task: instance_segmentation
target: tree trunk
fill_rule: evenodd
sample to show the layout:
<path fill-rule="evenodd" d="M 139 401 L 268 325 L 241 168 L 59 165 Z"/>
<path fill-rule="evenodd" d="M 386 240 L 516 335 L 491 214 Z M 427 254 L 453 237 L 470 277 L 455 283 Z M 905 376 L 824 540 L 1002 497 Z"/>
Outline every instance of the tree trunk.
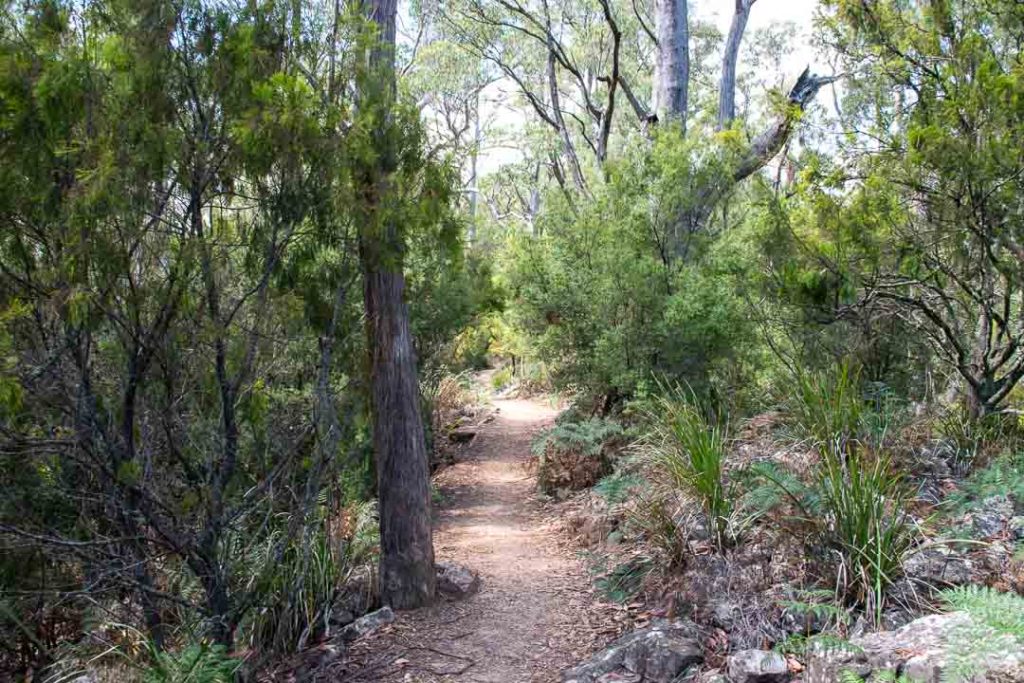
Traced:
<path fill-rule="evenodd" d="M 687 116 L 690 69 L 689 59 L 688 0 L 655 0 L 655 26 L 658 42 L 655 82 L 655 110 L 659 121 L 678 121 L 685 130 Z"/>
<path fill-rule="evenodd" d="M 379 216 L 381 199 L 390 191 L 388 180 L 395 157 L 388 147 L 391 106 L 395 96 L 395 38 L 396 0 L 370 0 L 367 17 L 378 26 L 378 40 L 370 55 L 371 73 L 364 102 L 379 108 L 375 119 L 381 123 L 376 139 L 379 154 L 366 176 L 367 220 L 360 236 L 360 254 L 363 266 L 367 337 L 369 347 L 373 420 L 373 440 L 378 483 L 380 522 L 380 583 L 382 602 L 398 609 L 412 609 L 429 603 L 435 595 L 435 572 L 430 515 L 429 470 L 420 406 L 416 361 L 404 295 L 405 287 L 399 231 L 391 218 Z"/>
<path fill-rule="evenodd" d="M 365 299 L 371 359 L 373 414 L 373 438 L 379 490 L 381 551 L 380 572 L 382 600 L 394 608 L 403 609 L 418 607 L 430 602 L 434 596 L 435 575 L 430 514 L 429 467 L 420 410 L 416 366 L 404 295 L 405 279 L 401 270 L 370 266 L 365 269 Z"/>
<path fill-rule="evenodd" d="M 719 93 L 718 129 L 724 129 L 729 127 L 735 117 L 735 102 L 736 74 L 739 51 L 742 43 L 751 8 L 756 0 L 736 0 L 735 10 L 726 43 L 723 59 Z"/>

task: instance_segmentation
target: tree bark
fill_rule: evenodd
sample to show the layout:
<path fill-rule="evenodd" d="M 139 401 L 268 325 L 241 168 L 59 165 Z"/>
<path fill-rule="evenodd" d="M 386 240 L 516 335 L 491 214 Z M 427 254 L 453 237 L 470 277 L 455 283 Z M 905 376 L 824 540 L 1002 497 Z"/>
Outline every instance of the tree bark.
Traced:
<path fill-rule="evenodd" d="M 718 129 L 725 129 L 730 125 L 735 117 L 735 103 L 736 73 L 739 52 L 751 9 L 756 0 L 735 0 L 735 10 L 725 46 L 719 92 Z"/>
<path fill-rule="evenodd" d="M 690 71 L 689 55 L 688 0 L 655 0 L 655 28 L 658 44 L 655 80 L 655 110 L 659 121 L 678 121 L 685 131 L 687 114 Z"/>
<path fill-rule="evenodd" d="M 378 27 L 378 38 L 370 54 L 371 78 L 365 100 L 379 107 L 376 118 L 380 123 L 376 141 L 379 154 L 365 178 L 368 220 L 360 233 L 360 250 L 364 279 L 367 338 L 369 348 L 373 420 L 373 437 L 379 496 L 381 557 L 380 562 L 381 601 L 397 609 L 412 609 L 429 603 L 435 594 L 435 574 L 430 515 L 429 469 L 421 414 L 416 362 L 405 297 L 401 238 L 392 218 L 380 217 L 381 200 L 390 190 L 388 180 L 395 163 L 388 141 L 393 101 L 395 97 L 395 42 L 396 0 L 371 0 L 366 7 L 369 19 Z"/>

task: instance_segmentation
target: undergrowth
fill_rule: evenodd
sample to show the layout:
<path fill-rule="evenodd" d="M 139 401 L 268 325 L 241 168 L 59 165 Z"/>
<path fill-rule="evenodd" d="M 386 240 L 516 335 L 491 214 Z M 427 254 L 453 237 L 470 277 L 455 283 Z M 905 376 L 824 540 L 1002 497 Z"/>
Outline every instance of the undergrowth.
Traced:
<path fill-rule="evenodd" d="M 607 450 L 612 441 L 622 434 L 622 426 L 613 421 L 594 417 L 583 421 L 560 420 L 555 426 L 539 435 L 533 442 L 531 450 L 538 463 L 538 486 L 543 493 L 551 493 L 561 489 L 575 490 L 592 486 L 610 472 L 610 461 Z"/>
<path fill-rule="evenodd" d="M 716 545 L 721 548 L 734 539 L 737 530 L 731 526 L 734 511 L 731 492 L 727 490 L 725 479 L 726 429 L 721 422 L 708 420 L 698 405 L 692 392 L 686 392 L 677 387 L 654 400 L 653 407 L 645 409 L 644 414 L 649 429 L 639 444 L 667 479 L 670 485 L 692 497 L 701 507 Z"/>

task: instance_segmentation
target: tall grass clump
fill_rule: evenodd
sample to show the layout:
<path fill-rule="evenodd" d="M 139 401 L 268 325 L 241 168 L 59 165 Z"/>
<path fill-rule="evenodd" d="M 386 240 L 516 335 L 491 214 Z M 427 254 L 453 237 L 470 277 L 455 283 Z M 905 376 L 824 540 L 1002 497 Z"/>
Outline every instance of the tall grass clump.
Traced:
<path fill-rule="evenodd" d="M 692 392 L 686 393 L 676 388 L 655 399 L 652 406 L 643 411 L 649 427 L 641 443 L 656 465 L 666 476 L 671 485 L 693 498 L 700 504 L 716 544 L 721 548 L 731 536 L 730 524 L 733 514 L 733 506 L 726 489 L 724 474 L 726 447 L 726 428 L 718 421 L 709 421 L 699 407 Z"/>
<path fill-rule="evenodd" d="M 290 531 L 286 524 L 263 544 L 254 548 L 248 563 L 252 585 L 261 597 L 261 606 L 250 613 L 241 630 L 247 635 L 250 647 L 257 652 L 272 654 L 286 654 L 302 649 L 327 629 L 331 610 L 340 590 L 358 573 L 372 571 L 377 543 L 377 517 L 375 500 L 351 504 L 342 511 L 335 531 L 335 521 L 324 518 L 308 527 L 308 531 L 293 538 L 281 538 Z"/>
<path fill-rule="evenodd" d="M 844 449 L 848 442 L 855 440 L 861 432 L 867 410 L 867 405 L 860 390 L 858 375 L 849 362 L 843 362 L 830 371 L 814 373 L 801 372 L 796 375 L 795 392 L 787 402 L 789 411 L 797 429 L 804 437 L 809 438 L 819 447 L 839 438 Z"/>
<path fill-rule="evenodd" d="M 902 574 L 903 560 L 917 540 L 916 528 L 905 509 L 910 494 L 900 475 L 894 471 L 889 456 L 853 450 L 845 452 L 841 449 L 841 438 L 837 437 L 829 446 L 821 449 L 821 459 L 818 474 L 818 487 L 828 536 L 838 551 L 840 559 L 838 587 L 845 597 L 863 605 L 870 618 L 880 620 L 886 588 Z"/>

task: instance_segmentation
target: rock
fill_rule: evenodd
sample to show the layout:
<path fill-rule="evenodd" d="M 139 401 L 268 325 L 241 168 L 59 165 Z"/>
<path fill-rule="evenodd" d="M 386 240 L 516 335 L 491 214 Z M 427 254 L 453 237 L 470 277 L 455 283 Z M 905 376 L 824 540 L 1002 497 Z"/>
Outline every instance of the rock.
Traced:
<path fill-rule="evenodd" d="M 732 683 L 774 683 L 788 680 L 789 674 L 787 662 L 784 656 L 778 652 L 759 650 L 745 650 L 734 654 L 729 657 L 727 667 L 729 679 Z"/>
<path fill-rule="evenodd" d="M 459 427 L 452 430 L 448 434 L 450 441 L 457 443 L 466 443 L 474 439 L 477 433 L 476 427 Z"/>
<path fill-rule="evenodd" d="M 910 555 L 904 562 L 904 572 L 907 577 L 916 581 L 932 585 L 936 584 L 947 585 L 962 585 L 970 582 L 974 572 L 973 562 L 945 545 L 937 545 Z"/>
<path fill-rule="evenodd" d="M 835 683 L 845 670 L 866 678 L 873 674 L 905 674 L 916 683 L 939 683 L 948 667 L 951 651 L 964 651 L 970 656 L 974 647 L 956 642 L 985 627 L 976 623 L 964 612 L 928 616 L 918 619 L 897 630 L 875 633 L 851 640 L 847 647 L 812 646 L 808 654 L 803 683 Z M 986 653 L 998 653 L 991 656 L 984 656 L 983 663 L 988 669 L 980 680 L 998 682 L 1024 681 L 1024 652 L 1012 636 L 993 636 L 985 640 Z"/>
<path fill-rule="evenodd" d="M 1024 516 L 1014 516 L 1009 523 L 1009 529 L 1013 539 L 1019 541 L 1024 540 Z"/>
<path fill-rule="evenodd" d="M 451 562 L 441 562 L 436 564 L 437 576 L 437 589 L 450 597 L 460 599 L 468 597 L 478 591 L 480 584 L 479 574 L 468 568 Z"/>
<path fill-rule="evenodd" d="M 381 627 L 395 621 L 395 615 L 389 606 L 385 607 L 365 615 L 357 619 L 343 628 L 339 634 L 341 639 L 346 642 L 352 641 L 365 636 L 375 631 Z"/>
<path fill-rule="evenodd" d="M 595 683 L 640 683 L 641 679 L 639 675 L 626 672 L 612 672 L 603 675 L 598 678 Z"/>
<path fill-rule="evenodd" d="M 731 631 L 741 616 L 741 606 L 735 602 L 727 600 L 714 603 L 710 609 L 711 623 L 727 632 Z"/>
<path fill-rule="evenodd" d="M 659 620 L 654 621 L 648 626 L 621 637 L 609 646 L 578 666 L 564 672 L 562 678 L 565 683 L 596 683 L 610 679 L 604 677 L 613 674 L 637 676 L 635 679 L 625 678 L 620 680 L 634 680 L 646 683 L 668 683 L 692 666 L 699 664 L 703 659 L 696 628 L 688 622 Z"/>
<path fill-rule="evenodd" d="M 1001 534 L 1014 514 L 1014 505 L 1006 496 L 992 496 L 981 503 L 978 510 L 972 514 L 972 522 L 975 533 L 982 538 L 988 538 Z"/>
<path fill-rule="evenodd" d="M 343 587 L 339 596 L 336 600 L 330 616 L 330 624 L 335 627 L 346 626 L 378 605 L 376 583 L 371 573 L 360 573 L 348 581 Z"/>

